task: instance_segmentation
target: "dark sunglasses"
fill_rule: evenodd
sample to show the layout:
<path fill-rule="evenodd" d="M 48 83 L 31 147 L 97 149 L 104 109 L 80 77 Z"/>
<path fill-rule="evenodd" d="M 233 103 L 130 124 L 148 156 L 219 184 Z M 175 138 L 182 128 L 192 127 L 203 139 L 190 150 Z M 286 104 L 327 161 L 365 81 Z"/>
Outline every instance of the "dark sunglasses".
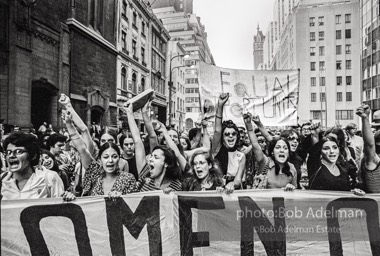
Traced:
<path fill-rule="evenodd" d="M 289 136 L 287 139 L 288 141 L 292 141 L 297 140 L 298 142 L 298 137 Z"/>
<path fill-rule="evenodd" d="M 237 134 L 237 132 L 235 131 L 233 132 L 226 132 L 225 131 L 224 136 L 228 136 L 226 137 L 231 136 L 236 136 Z"/>

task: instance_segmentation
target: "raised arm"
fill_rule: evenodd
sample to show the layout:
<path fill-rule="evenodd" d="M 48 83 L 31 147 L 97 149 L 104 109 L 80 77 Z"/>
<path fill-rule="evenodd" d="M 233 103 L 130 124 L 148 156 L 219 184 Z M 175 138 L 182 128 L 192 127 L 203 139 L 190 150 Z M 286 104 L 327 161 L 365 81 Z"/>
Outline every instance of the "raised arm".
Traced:
<path fill-rule="evenodd" d="M 140 133 L 136 123 L 135 120 L 133 112 L 133 105 L 128 101 L 124 104 L 123 108 L 124 108 L 126 113 L 127 113 L 128 122 L 132 138 L 135 144 L 135 148 L 136 166 L 139 174 L 141 172 L 146 164 L 146 156 L 144 146 L 140 136 Z"/>
<path fill-rule="evenodd" d="M 223 109 L 225 104 L 228 100 L 229 98 L 229 94 L 223 93 L 219 96 L 218 102 L 218 106 L 216 111 L 215 122 L 215 126 L 212 144 L 212 152 L 214 156 L 219 152 L 221 144 L 222 132 L 222 125 Z"/>
<path fill-rule="evenodd" d="M 362 130 L 364 146 L 363 150 L 364 154 L 365 164 L 366 169 L 371 170 L 373 170 L 378 164 L 380 160 L 379 156 L 376 153 L 376 148 L 374 136 L 371 130 L 371 127 L 369 122 L 370 108 L 368 105 L 363 104 L 363 105 L 357 108 L 356 110 L 356 114 L 361 117 L 362 121 Z"/>
<path fill-rule="evenodd" d="M 94 160 L 85 143 L 81 136 L 78 134 L 72 120 L 71 112 L 67 111 L 63 111 L 62 113 L 62 117 L 63 121 L 66 125 L 70 138 L 74 146 L 77 150 L 80 156 L 83 168 L 87 169 L 90 165 L 93 160 Z"/>
<path fill-rule="evenodd" d="M 258 115 L 257 115 L 253 117 L 252 120 L 258 128 L 263 136 L 266 140 L 267 141 L 269 142 L 273 140 L 273 138 L 269 133 L 262 123 Z"/>
<path fill-rule="evenodd" d="M 174 151 L 178 163 L 182 171 L 185 171 L 185 169 L 187 162 L 184 156 L 182 155 L 177 146 L 170 136 L 165 126 L 165 125 L 160 122 L 157 122 L 157 127 L 158 127 L 157 131 L 162 133 L 166 142 L 167 146 Z"/>
<path fill-rule="evenodd" d="M 209 152 L 211 149 L 211 143 L 209 134 L 207 128 L 207 121 L 203 119 L 201 125 L 202 123 L 203 134 L 202 147 L 193 149 L 185 152 L 189 159 L 191 158 L 192 154 L 196 151 L 200 150 L 204 152 Z"/>
<path fill-rule="evenodd" d="M 191 149 L 197 149 L 198 146 L 202 136 L 202 125 L 199 123 L 195 123 L 195 125 L 197 129 L 197 133 L 191 142 Z"/>
<path fill-rule="evenodd" d="M 263 152 L 258 142 L 256 134 L 255 134 L 252 122 L 252 115 L 249 113 L 245 114 L 244 115 L 244 122 L 246 126 L 247 131 L 251 142 L 252 148 L 253 151 L 256 159 L 259 164 L 259 167 L 263 167 L 265 165 L 266 161 L 266 157 Z M 256 116 L 255 119 L 257 118 Z"/>
<path fill-rule="evenodd" d="M 149 113 L 150 109 L 151 101 L 149 101 L 143 106 L 142 111 L 142 116 L 148 136 L 149 140 L 150 148 L 150 153 L 154 150 L 152 149 L 158 145 L 158 141 L 157 136 L 155 132 L 151 121 L 149 117 Z"/>
<path fill-rule="evenodd" d="M 71 113 L 72 119 L 72 120 L 81 133 L 81 135 L 90 153 L 93 153 L 94 149 L 93 141 L 92 140 L 91 135 L 88 128 L 83 121 L 76 112 L 72 105 L 69 97 L 62 93 L 59 102 L 63 107 L 63 108 Z"/>
<path fill-rule="evenodd" d="M 315 123 L 310 126 L 311 136 L 311 141 L 312 145 L 314 145 L 318 143 L 319 141 L 320 127 L 320 123 Z"/>

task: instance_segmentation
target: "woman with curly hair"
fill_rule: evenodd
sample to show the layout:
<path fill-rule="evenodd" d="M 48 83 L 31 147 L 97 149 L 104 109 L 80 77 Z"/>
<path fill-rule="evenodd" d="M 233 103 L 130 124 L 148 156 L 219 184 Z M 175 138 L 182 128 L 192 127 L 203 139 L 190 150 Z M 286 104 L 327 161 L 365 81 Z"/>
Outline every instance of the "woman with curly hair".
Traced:
<path fill-rule="evenodd" d="M 71 112 L 61 114 L 69 132 L 71 140 L 79 153 L 81 159 L 82 167 L 86 170 L 83 181 L 83 190 L 82 195 L 85 196 L 108 195 L 111 199 L 115 199 L 123 195 L 137 191 L 136 181 L 133 175 L 129 173 L 121 171 L 119 167 L 120 153 L 120 148 L 114 143 L 110 142 L 106 142 L 99 148 L 99 156 L 100 160 L 99 162 L 93 158 L 81 136 L 78 133 L 72 121 Z"/>
<path fill-rule="evenodd" d="M 246 160 L 245 155 L 237 150 L 239 146 L 240 136 L 238 127 L 230 120 L 222 122 L 223 109 L 225 104 L 228 101 L 229 95 L 224 93 L 220 95 L 218 102 L 218 106 L 215 119 L 215 129 L 212 144 L 212 153 L 224 176 L 225 182 L 225 188 L 227 193 L 232 193 L 234 189 L 238 189 L 242 187 L 242 181 L 245 169 Z"/>
<path fill-rule="evenodd" d="M 190 191 L 218 190 L 223 189 L 223 176 L 220 170 L 215 164 L 214 160 L 213 160 L 211 155 L 207 153 L 200 150 L 197 150 L 192 156 L 190 160 L 190 164 L 192 172 L 192 175 L 188 179 L 186 183 L 188 187 L 183 190 Z"/>

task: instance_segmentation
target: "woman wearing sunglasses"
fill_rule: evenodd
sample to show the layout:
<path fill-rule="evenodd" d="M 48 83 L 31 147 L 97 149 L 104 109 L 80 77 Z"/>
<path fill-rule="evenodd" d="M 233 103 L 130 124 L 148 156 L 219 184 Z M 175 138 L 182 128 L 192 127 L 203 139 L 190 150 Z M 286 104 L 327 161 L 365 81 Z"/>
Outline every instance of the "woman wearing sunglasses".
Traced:
<path fill-rule="evenodd" d="M 237 150 L 238 146 L 239 146 L 240 136 L 238 127 L 230 120 L 222 122 L 223 109 L 225 104 L 228 101 L 229 95 L 224 93 L 220 95 L 218 102 L 218 107 L 216 112 L 215 129 L 212 144 L 212 153 L 218 163 L 221 170 L 224 176 L 225 182 L 225 188 L 227 193 L 230 193 L 237 189 L 242 187 L 242 178 L 244 173 L 246 160 L 245 155 Z"/>
<path fill-rule="evenodd" d="M 297 172 L 293 164 L 289 163 L 289 157 L 290 147 L 289 142 L 282 138 L 274 138 L 269 142 L 268 151 L 268 157 L 264 154 L 259 144 L 253 128 L 252 119 L 252 115 L 249 113 L 244 115 L 244 120 L 253 148 L 254 153 L 259 166 L 258 171 L 254 178 L 253 184 L 253 188 L 282 188 L 287 191 L 291 191 L 295 189 L 297 185 Z M 257 122 L 258 116 L 254 117 L 254 122 Z"/>

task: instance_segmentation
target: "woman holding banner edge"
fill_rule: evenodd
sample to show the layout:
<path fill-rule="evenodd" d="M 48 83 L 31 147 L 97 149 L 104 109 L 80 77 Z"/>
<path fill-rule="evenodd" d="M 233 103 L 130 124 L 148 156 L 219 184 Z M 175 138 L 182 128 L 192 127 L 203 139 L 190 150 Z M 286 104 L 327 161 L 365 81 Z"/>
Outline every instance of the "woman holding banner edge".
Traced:
<path fill-rule="evenodd" d="M 219 96 L 218 105 L 215 118 L 215 129 L 212 142 L 212 153 L 222 172 L 225 183 L 225 193 L 232 193 L 236 189 L 242 188 L 242 180 L 244 173 L 246 160 L 245 155 L 237 150 L 238 146 L 239 146 L 240 136 L 238 127 L 230 120 L 222 122 L 222 118 L 224 106 L 229 98 L 229 94 L 223 93 Z"/>

